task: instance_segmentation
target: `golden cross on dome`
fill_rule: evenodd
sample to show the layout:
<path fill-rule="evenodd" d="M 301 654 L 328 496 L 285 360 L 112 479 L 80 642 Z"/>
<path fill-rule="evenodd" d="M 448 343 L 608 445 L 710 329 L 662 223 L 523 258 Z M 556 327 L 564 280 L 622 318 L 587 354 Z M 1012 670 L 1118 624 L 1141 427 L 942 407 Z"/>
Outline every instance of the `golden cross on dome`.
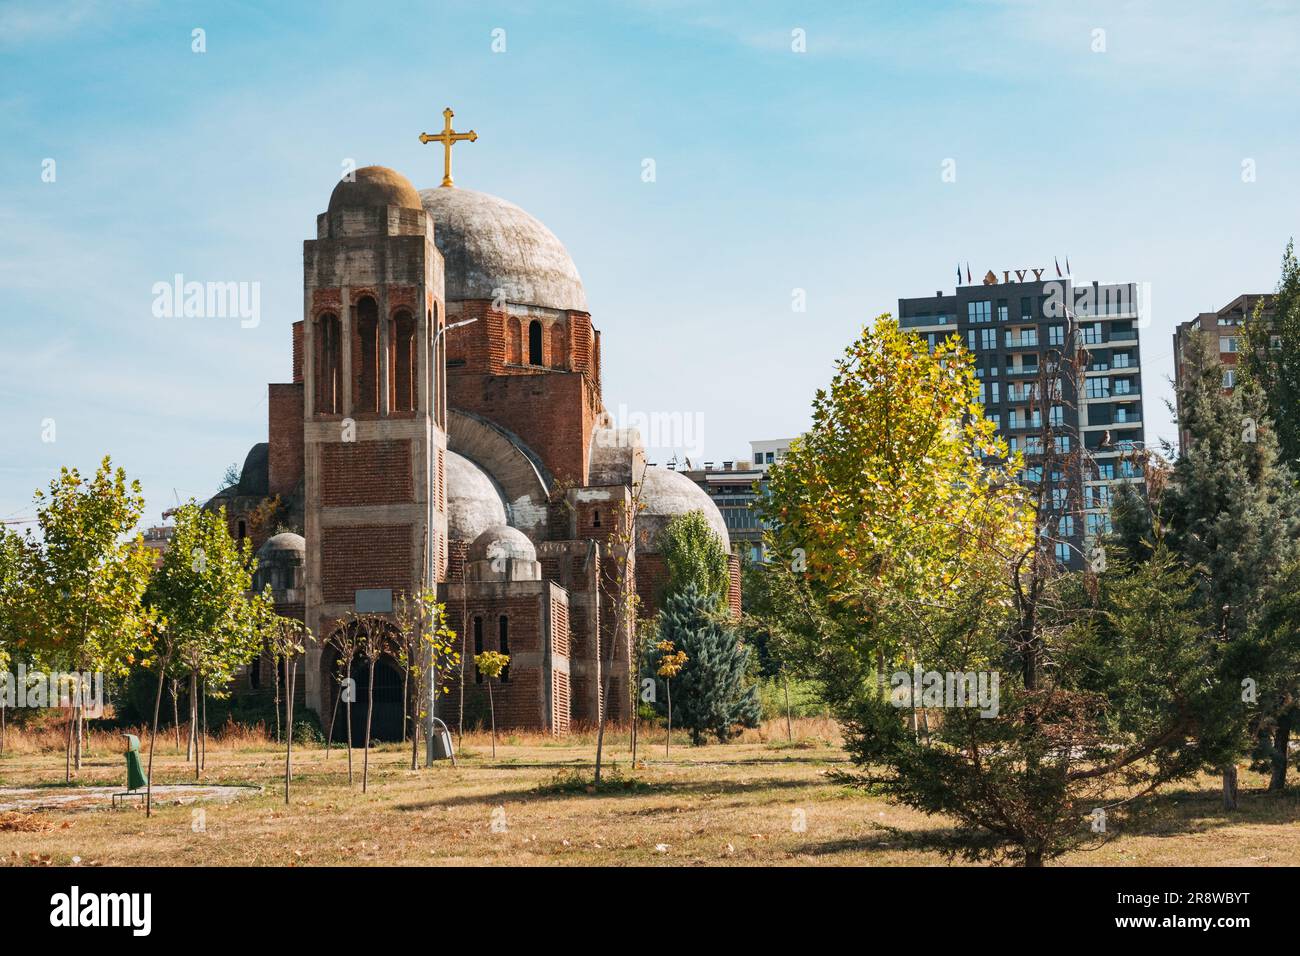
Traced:
<path fill-rule="evenodd" d="M 453 144 L 460 141 L 475 142 L 478 135 L 472 130 L 466 133 L 453 131 L 452 124 L 453 111 L 449 107 L 444 109 L 443 114 L 445 123 L 444 130 L 437 134 L 422 133 L 419 138 L 422 143 L 439 142 L 444 145 L 444 176 L 441 187 L 453 187 L 451 172 L 451 152 Z"/>

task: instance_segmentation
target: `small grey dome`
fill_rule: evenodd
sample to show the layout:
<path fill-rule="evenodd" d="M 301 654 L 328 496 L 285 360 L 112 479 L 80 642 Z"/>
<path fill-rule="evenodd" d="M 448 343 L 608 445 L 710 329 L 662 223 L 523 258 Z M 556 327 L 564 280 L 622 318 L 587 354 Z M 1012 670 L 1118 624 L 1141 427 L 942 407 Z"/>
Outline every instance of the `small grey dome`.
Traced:
<path fill-rule="evenodd" d="M 483 531 L 471 544 L 468 557 L 470 561 L 492 561 L 502 559 L 511 559 L 531 562 L 536 560 L 536 549 L 527 536 L 517 529 L 501 524 Z"/>
<path fill-rule="evenodd" d="M 305 541 L 302 536 L 291 532 L 281 532 L 268 539 L 256 552 L 257 566 L 253 579 L 253 591 L 260 593 L 269 584 L 278 601 L 295 599 L 289 592 L 301 588 L 305 562 Z"/>
<path fill-rule="evenodd" d="M 640 491 L 641 512 L 638 517 L 637 550 L 654 554 L 659 551 L 658 535 L 673 517 L 697 511 L 703 514 L 718 537 L 725 550 L 730 550 L 729 534 L 722 515 L 708 494 L 689 478 L 678 472 L 660 467 L 646 467 Z"/>
<path fill-rule="evenodd" d="M 580 276 L 564 245 L 545 225 L 519 207 L 503 199 L 485 193 L 453 187 L 421 190 L 419 196 L 435 223 L 435 244 L 445 258 L 446 278 L 445 297 L 447 302 L 501 298 L 513 304 L 585 312 L 589 311 Z"/>
<path fill-rule="evenodd" d="M 475 463 L 448 449 L 445 460 L 447 495 L 448 535 L 451 540 L 473 542 L 487 529 L 507 524 L 507 514 L 502 496 L 491 477 Z"/>
<path fill-rule="evenodd" d="M 256 555 L 259 559 L 279 553 L 285 553 L 301 555 L 305 555 L 305 540 L 302 536 L 292 532 L 281 532 L 266 540 L 258 550 Z"/>
<path fill-rule="evenodd" d="M 329 200 L 328 211 L 332 213 L 342 208 L 373 207 L 391 205 L 414 209 L 421 209 L 420 196 L 407 178 L 395 170 L 381 166 L 368 166 L 354 170 L 354 180 L 340 180 L 335 187 Z"/>

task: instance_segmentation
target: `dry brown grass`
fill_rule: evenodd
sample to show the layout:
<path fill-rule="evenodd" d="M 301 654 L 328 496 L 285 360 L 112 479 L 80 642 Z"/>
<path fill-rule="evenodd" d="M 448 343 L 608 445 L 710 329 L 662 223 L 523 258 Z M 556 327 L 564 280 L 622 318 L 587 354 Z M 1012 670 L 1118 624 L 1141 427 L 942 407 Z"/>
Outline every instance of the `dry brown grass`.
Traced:
<path fill-rule="evenodd" d="M 67 724 L 62 721 L 49 720 L 38 725 L 25 727 L 11 726 L 6 731 L 4 749 L 6 754 L 32 755 L 39 754 L 64 754 L 67 744 Z M 269 746 L 272 737 L 263 724 L 245 725 L 230 722 L 222 727 L 211 729 L 206 738 L 209 749 L 249 749 Z M 148 725 L 106 730 L 97 728 L 93 722 L 88 722 L 83 741 L 83 756 L 92 755 L 120 754 L 123 748 L 122 734 L 135 734 L 142 741 L 142 748 L 147 749 L 150 732 Z M 159 733 L 159 754 L 167 751 L 176 752 L 175 735 L 169 726 Z M 180 749 L 184 750 L 186 729 L 182 726 Z"/>
<path fill-rule="evenodd" d="M 631 768 L 626 727 L 607 734 L 611 784 L 594 793 L 584 787 L 594 755 L 594 734 L 586 729 L 561 742 L 536 734 L 500 734 L 494 762 L 487 733 L 468 735 L 460 764 L 409 771 L 409 749 L 392 745 L 372 751 L 370 793 L 360 792 L 360 753 L 354 752 L 356 784 L 347 786 L 345 753 L 337 748 L 327 759 L 322 746 L 297 748 L 293 805 L 283 806 L 282 752 L 264 742 L 213 741 L 204 782 L 262 785 L 264 793 L 227 804 L 206 804 L 202 832 L 195 832 L 194 807 L 162 803 L 148 821 L 140 809 L 43 813 L 62 828 L 37 832 L 0 830 L 0 862 L 69 864 L 74 857 L 107 865 L 571 865 L 947 865 L 951 833 L 947 820 L 930 818 L 844 785 L 834 772 L 850 769 L 833 725 L 826 721 L 799 720 L 791 743 L 780 720 L 726 745 L 690 746 L 675 734 L 671 756 L 665 760 L 661 728 L 643 734 L 639 768 Z M 1300 864 L 1300 806 L 1294 796 L 1265 795 L 1262 778 L 1243 772 L 1242 810 L 1226 815 L 1219 807 L 1216 780 L 1207 777 L 1161 797 L 1150 815 L 1136 822 L 1113 815 L 1109 842 L 1095 851 L 1076 853 L 1059 862 L 1077 865 Z M 9 754 L 0 759 L 0 786 L 58 786 L 63 776 L 62 752 Z M 119 742 L 88 757 L 79 782 L 116 785 L 124 776 Z M 192 781 L 192 770 L 165 739 L 154 760 L 158 784 Z"/>

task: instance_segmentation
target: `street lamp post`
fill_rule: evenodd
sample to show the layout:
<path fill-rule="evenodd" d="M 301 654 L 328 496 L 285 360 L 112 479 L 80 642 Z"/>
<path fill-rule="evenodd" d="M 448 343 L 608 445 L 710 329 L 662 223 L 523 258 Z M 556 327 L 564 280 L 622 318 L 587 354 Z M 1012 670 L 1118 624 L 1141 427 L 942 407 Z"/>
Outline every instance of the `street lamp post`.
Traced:
<path fill-rule="evenodd" d="M 440 358 L 439 346 L 441 337 L 449 330 L 464 327 L 479 320 L 475 317 L 444 326 L 437 330 L 433 338 L 430 359 L 434 372 L 430 398 L 434 403 L 434 409 L 443 411 L 443 419 L 437 423 L 445 429 L 446 390 L 445 385 L 445 361 Z M 434 740 L 436 711 L 440 685 L 434 670 L 433 648 L 426 649 L 426 668 L 428 692 L 426 729 L 426 766 L 432 766 L 434 759 Z M 426 535 L 426 546 L 425 564 L 429 578 L 433 577 L 432 536 Z M 432 587 L 432 580 L 425 580 L 424 587 Z M 430 517 L 434 506 L 430 501 Z"/>

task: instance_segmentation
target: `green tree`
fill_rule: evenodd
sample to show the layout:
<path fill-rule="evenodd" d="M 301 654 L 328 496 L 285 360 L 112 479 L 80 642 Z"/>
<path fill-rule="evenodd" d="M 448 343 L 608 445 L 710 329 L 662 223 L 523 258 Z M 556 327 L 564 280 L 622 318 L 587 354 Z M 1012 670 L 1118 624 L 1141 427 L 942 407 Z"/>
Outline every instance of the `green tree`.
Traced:
<path fill-rule="evenodd" d="M 1021 467 L 983 415 L 972 361 L 955 337 L 932 350 L 884 316 L 845 351 L 829 390 L 816 395 L 812 428 L 770 474 L 765 516 L 770 523 L 767 602 L 777 649 L 815 679 L 845 730 L 847 747 L 868 782 L 910 807 L 958 820 L 962 852 L 973 858 L 1003 855 L 1035 866 L 1100 835 L 1088 824 L 1132 792 L 1196 770 L 1197 762 L 1179 758 L 1205 704 L 1193 694 L 1208 677 L 1201 657 L 1163 659 L 1154 649 L 1179 645 L 1196 625 L 1161 569 L 1144 567 L 1138 578 L 1120 562 L 1104 574 L 1066 574 L 1057 562 L 1048 482 Z M 1094 681 L 1097 644 L 1107 640 L 1128 683 L 1154 673 L 1162 683 L 1149 708 L 1116 721 L 1106 689 Z M 1034 383 L 1036 401 L 1058 404 L 1074 393 L 1078 331 L 1071 320 L 1065 342 Z M 1051 415 L 1043 414 L 1036 465 L 1043 476 L 1084 465 L 1058 444 Z M 1134 628 L 1158 625 L 1160 636 L 1143 644 Z M 1120 614 L 1119 593 L 1147 614 Z"/>
<path fill-rule="evenodd" d="M 1243 327 L 1244 350 L 1242 368 L 1245 377 L 1256 383 L 1263 393 L 1268 414 L 1275 427 L 1281 460 L 1289 465 L 1295 477 L 1300 477 L 1300 270 L 1292 240 L 1287 243 L 1282 260 L 1280 280 L 1272 297 L 1259 303 Z"/>
<path fill-rule="evenodd" d="M 0 525 L 0 755 L 5 751 L 9 702 L 7 695 L 10 688 L 16 691 L 16 674 L 11 678 L 8 672 L 21 656 L 18 647 L 18 637 L 28 634 L 31 624 L 30 619 L 34 548 L 32 541 Z"/>
<path fill-rule="evenodd" d="M 163 560 L 150 582 L 147 603 L 165 622 L 166 663 L 187 677 L 190 684 L 191 737 L 196 780 L 202 768 L 199 731 L 200 688 L 222 694 L 239 667 L 252 661 L 260 652 L 275 618 L 269 595 L 250 592 L 256 563 L 247 540 L 242 547 L 229 536 L 224 511 L 205 510 L 191 500 L 176 510 L 175 531 Z M 159 696 L 166 674 L 160 671 Z"/>
<path fill-rule="evenodd" d="M 492 685 L 492 680 L 499 680 L 510 659 L 508 655 L 493 651 L 485 651 L 474 656 L 474 663 L 487 680 L 489 696 L 492 742 L 492 755 L 495 760 L 496 729 Z"/>
<path fill-rule="evenodd" d="M 727 601 L 730 582 L 727 551 L 703 513 L 694 511 L 673 517 L 660 533 L 659 546 L 666 565 L 668 576 L 665 597 L 669 597 L 692 584 L 704 593 L 715 597 L 720 605 Z"/>
<path fill-rule="evenodd" d="M 112 676 L 125 676 L 145 642 L 149 619 L 140 602 L 152 568 L 151 552 L 128 538 L 142 514 L 144 502 L 138 481 L 128 482 L 124 471 L 105 457 L 92 478 L 83 478 L 77 469 L 64 468 L 46 491 L 35 494 L 40 543 L 31 542 L 31 632 L 17 638 L 16 644 L 42 666 L 83 672 L 100 671 Z M 74 728 L 76 769 L 80 770 L 83 710 L 75 700 L 68 726 L 66 777 L 70 782 L 74 757 Z"/>
<path fill-rule="evenodd" d="M 687 658 L 674 676 L 678 689 L 677 711 L 681 725 L 689 731 L 694 744 L 699 745 L 710 732 L 723 742 L 730 738 L 736 725 L 756 726 L 761 716 L 756 685 L 746 682 L 749 649 L 739 641 L 736 633 L 718 609 L 716 595 L 705 592 L 696 583 L 690 583 L 670 596 L 659 615 L 659 639 L 651 663 L 657 675 L 666 659 L 683 652 Z M 664 651 L 668 645 L 676 650 Z"/>
<path fill-rule="evenodd" d="M 397 657 L 404 674 L 403 698 L 411 703 L 414 725 L 411 735 L 411 770 L 417 769 L 419 727 L 426 722 L 431 723 L 436 714 L 431 712 L 433 701 L 448 693 L 447 678 L 459 668 L 461 656 L 455 645 L 456 634 L 447 623 L 446 606 L 438 601 L 435 588 L 421 588 L 409 596 L 404 592 L 396 596 L 394 609 L 397 628 Z"/>
<path fill-rule="evenodd" d="M 1192 337 L 1186 352 L 1178 405 L 1181 425 L 1190 438 L 1174 463 L 1169 485 L 1159 502 L 1154 522 L 1167 528 L 1170 548 L 1195 573 L 1196 589 L 1207 633 L 1218 649 L 1221 664 L 1220 683 L 1240 695 L 1241 681 L 1275 685 L 1268 659 L 1257 652 L 1263 637 L 1257 625 L 1271 602 L 1279 598 L 1279 585 L 1290 565 L 1300 557 L 1300 496 L 1292 474 L 1279 459 L 1278 444 L 1263 393 L 1254 382 L 1246 378 L 1229 394 L 1222 387 L 1223 367 L 1211 337 L 1199 332 Z M 1243 751 L 1250 726 L 1275 719 L 1295 691 L 1281 688 L 1271 700 L 1259 700 L 1263 711 L 1240 705 L 1228 725 L 1206 729 L 1237 738 Z M 1236 761 L 1224 758 L 1224 807 L 1236 808 Z M 1275 774 L 1285 777 L 1286 753 L 1276 754 Z"/>
<path fill-rule="evenodd" d="M 688 659 L 686 653 L 676 649 L 671 641 L 663 640 L 656 643 L 656 648 L 659 653 L 656 675 L 664 680 L 666 692 L 667 722 L 665 744 L 665 757 L 669 755 L 672 728 L 673 724 L 671 688 L 672 679 L 677 676 Z"/>

